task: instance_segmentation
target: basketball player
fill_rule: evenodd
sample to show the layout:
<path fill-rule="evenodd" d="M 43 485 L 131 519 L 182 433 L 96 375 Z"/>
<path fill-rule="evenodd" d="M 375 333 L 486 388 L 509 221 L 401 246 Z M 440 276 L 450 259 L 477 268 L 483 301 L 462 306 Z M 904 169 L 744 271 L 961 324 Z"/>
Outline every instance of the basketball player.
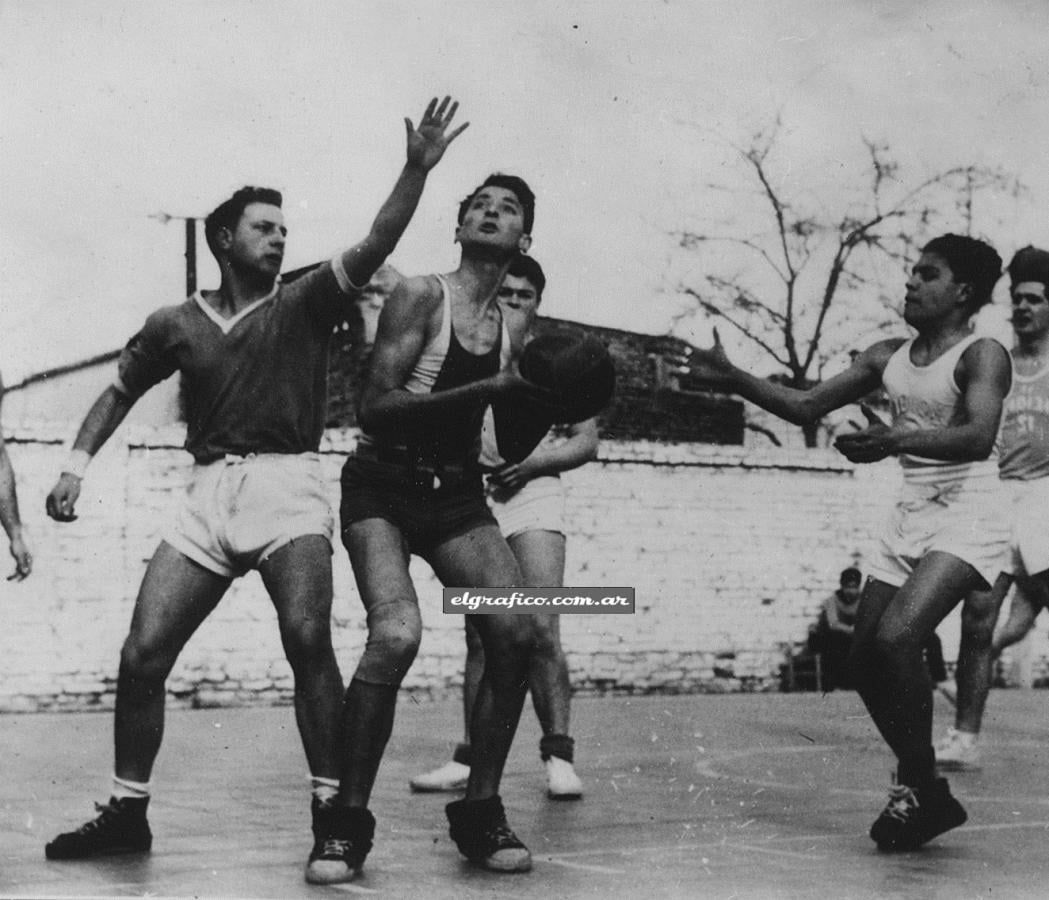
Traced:
<path fill-rule="evenodd" d="M 460 205 L 455 236 L 461 248 L 460 266 L 452 273 L 405 279 L 394 291 L 381 313 L 368 376 L 359 401 L 358 421 L 364 434 L 342 473 L 341 532 L 367 614 L 368 636 L 365 650 L 345 694 L 341 785 L 324 853 L 310 864 L 307 879 L 315 883 L 341 883 L 356 877 L 372 844 L 375 820 L 367 805 L 392 727 L 398 688 L 416 655 L 422 632 L 417 596 L 409 574 L 409 556 L 414 553 L 426 559 L 445 586 L 511 587 L 523 584 L 520 569 L 486 504 L 478 455 L 483 411 L 498 397 L 542 398 L 545 394 L 510 370 L 524 333 L 512 337 L 497 301 L 497 291 L 513 258 L 530 247 L 535 198 L 526 183 L 516 176 L 493 174 Z M 532 864 L 528 850 L 510 828 L 497 790 L 521 711 L 536 632 L 532 615 L 475 615 L 487 660 L 470 727 L 474 757 L 465 799 L 447 806 L 451 835 L 465 857 L 484 868 L 504 872 L 526 871 Z"/>
<path fill-rule="evenodd" d="M 962 639 L 956 675 L 957 692 L 955 724 L 936 746 L 937 765 L 946 771 L 978 767 L 980 755 L 979 736 L 995 658 L 1007 647 L 1023 638 L 1033 625 L 1038 612 L 1049 604 L 1049 298 L 1049 252 L 1028 246 L 1016 253 L 1008 268 L 1011 286 L 1012 322 L 1016 341 L 1012 353 L 1016 382 L 1004 410 L 1000 475 L 1011 502 L 1013 557 L 1008 575 L 1001 576 L 993 594 L 982 593 L 966 599 L 962 621 Z M 996 634 L 994 628 L 1000 606 L 1011 582 L 1014 575 L 1017 583 L 1008 620 Z"/>
<path fill-rule="evenodd" d="M 257 568 L 276 609 L 283 645 L 294 674 L 296 719 L 312 775 L 315 832 L 323 803 L 337 786 L 336 737 L 343 686 L 330 640 L 332 520 L 317 452 L 324 422 L 329 338 L 336 323 L 348 315 L 361 289 L 397 243 L 415 210 L 429 171 L 465 126 L 448 133 L 457 104 L 430 102 L 417 130 L 407 118 L 407 162 L 365 240 L 289 285 L 279 283 L 286 233 L 278 191 L 244 187 L 207 217 L 204 234 L 221 270 L 221 286 L 151 315 L 120 356 L 118 381 L 98 398 L 79 430 L 70 462 L 47 499 L 47 513 L 58 522 L 72 522 L 86 465 L 145 390 L 180 370 L 187 401 L 187 449 L 196 461 L 189 490 L 173 525 L 148 565 L 121 655 L 115 715 L 115 769 L 112 797 L 97 817 L 75 831 L 59 835 L 44 850 L 49 859 L 66 859 L 121 852 L 149 851 L 153 839 L 146 818 L 153 764 L 160 747 L 164 722 L 165 680 L 185 643 L 217 604 L 235 577 Z"/>
<path fill-rule="evenodd" d="M 852 463 L 867 463 L 898 456 L 905 475 L 896 508 L 882 537 L 880 557 L 873 560 L 857 616 L 851 662 L 854 681 L 878 729 L 898 759 L 897 782 L 890 791 L 890 801 L 871 829 L 871 836 L 881 850 L 909 850 L 966 821 L 966 812 L 935 773 L 932 739 L 932 685 L 921 653 L 924 642 L 961 596 L 994 582 L 1008 546 L 1008 525 L 998 506 L 996 443 L 1003 402 L 1010 388 L 1011 366 L 1007 350 L 994 340 L 973 336 L 969 322 L 973 314 L 989 301 L 1001 267 L 1000 257 L 988 244 L 966 237 L 945 234 L 926 245 L 907 282 L 903 319 L 918 332 L 916 338 L 880 341 L 858 355 L 848 370 L 808 390 L 796 390 L 749 374 L 732 365 L 716 337 L 714 348 L 695 352 L 693 361 L 710 377 L 719 377 L 750 401 L 794 423 L 810 423 L 884 385 L 892 403 L 893 423 L 889 427 L 867 410 L 870 425 L 859 433 L 840 436 L 835 445 Z"/>
<path fill-rule="evenodd" d="M 15 562 L 15 570 L 6 580 L 11 581 L 23 581 L 32 571 L 32 558 L 24 537 L 17 499 L 15 476 L 7 451 L 2 429 L 0 427 L 0 523 L 8 537 L 10 553 Z M 0 405 L 4 394 L 2 378 L 0 378 Z"/>
<path fill-rule="evenodd" d="M 506 463 L 499 454 L 491 408 L 486 413 L 482 436 L 481 464 L 491 470 L 487 483 L 488 502 L 521 568 L 524 583 L 531 587 L 562 587 L 565 561 L 564 493 L 558 473 L 581 466 L 595 457 L 599 440 L 596 417 L 568 427 L 565 441 L 558 443 L 544 442 L 519 463 Z M 549 798 L 570 801 L 582 797 L 582 784 L 574 769 L 574 741 L 569 735 L 571 689 L 567 663 L 560 640 L 559 615 L 536 615 L 537 647 L 531 659 L 529 683 L 533 704 L 543 732 L 539 750 L 546 767 Z M 469 729 L 477 690 L 484 667 L 483 645 L 471 618 L 466 619 L 467 654 L 463 688 L 465 740 L 457 746 L 452 761 L 409 782 L 413 790 L 422 792 L 464 790 L 469 777 L 471 753 Z M 531 256 L 518 256 L 508 270 L 497 295 L 504 314 L 510 322 L 519 318 L 526 333 L 531 331 L 546 282 L 541 266 Z"/>

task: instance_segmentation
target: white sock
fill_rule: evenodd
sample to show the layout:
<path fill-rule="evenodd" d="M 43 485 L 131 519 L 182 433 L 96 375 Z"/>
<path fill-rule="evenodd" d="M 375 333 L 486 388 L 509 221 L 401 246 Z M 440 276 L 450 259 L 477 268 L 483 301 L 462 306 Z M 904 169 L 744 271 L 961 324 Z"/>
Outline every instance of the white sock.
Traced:
<path fill-rule="evenodd" d="M 142 783 L 120 778 L 114 774 L 113 779 L 112 797 L 119 799 L 129 798 L 140 799 L 149 798 L 151 786 L 149 782 Z"/>
<path fill-rule="evenodd" d="M 320 802 L 329 802 L 335 799 L 338 794 L 339 788 L 339 780 L 325 777 L 310 775 L 309 778 L 312 788 L 312 796 Z"/>

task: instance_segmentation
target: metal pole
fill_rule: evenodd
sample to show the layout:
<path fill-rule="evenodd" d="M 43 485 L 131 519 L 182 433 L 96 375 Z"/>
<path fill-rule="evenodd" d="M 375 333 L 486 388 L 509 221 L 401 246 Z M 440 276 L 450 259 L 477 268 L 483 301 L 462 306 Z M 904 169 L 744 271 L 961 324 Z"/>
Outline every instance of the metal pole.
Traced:
<path fill-rule="evenodd" d="M 196 263 L 196 219 L 192 217 L 186 217 L 185 224 L 186 248 L 185 252 L 186 266 L 186 286 L 187 296 L 193 295 L 196 291 L 197 278 Z"/>

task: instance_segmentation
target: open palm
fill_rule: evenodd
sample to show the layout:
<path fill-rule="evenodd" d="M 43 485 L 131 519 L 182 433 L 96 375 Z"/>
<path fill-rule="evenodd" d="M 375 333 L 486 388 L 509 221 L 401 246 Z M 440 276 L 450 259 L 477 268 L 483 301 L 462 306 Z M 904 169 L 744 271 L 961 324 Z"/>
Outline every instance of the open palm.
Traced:
<path fill-rule="evenodd" d="M 461 125 L 453 131 L 447 132 L 458 109 L 458 104 L 447 95 L 439 102 L 436 97 L 430 101 L 417 129 L 409 118 L 404 118 L 407 134 L 407 157 L 409 164 L 418 166 L 428 171 L 439 162 L 449 144 L 469 126 L 468 122 Z"/>

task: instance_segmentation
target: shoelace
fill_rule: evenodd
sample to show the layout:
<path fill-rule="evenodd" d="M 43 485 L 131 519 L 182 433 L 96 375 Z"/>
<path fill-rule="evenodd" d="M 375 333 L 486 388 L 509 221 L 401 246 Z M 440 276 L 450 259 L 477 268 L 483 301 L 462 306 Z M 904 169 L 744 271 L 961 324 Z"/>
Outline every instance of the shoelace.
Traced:
<path fill-rule="evenodd" d="M 503 822 L 494 826 L 487 832 L 486 836 L 492 840 L 495 849 L 518 848 L 523 846 L 507 823 Z"/>
<path fill-rule="evenodd" d="M 118 810 L 109 804 L 101 804 L 94 802 L 97 814 L 96 818 L 86 823 L 78 829 L 78 833 L 82 834 L 86 834 L 98 829 L 107 823 L 112 816 L 118 814 Z"/>
<path fill-rule="evenodd" d="M 920 806 L 912 788 L 905 785 L 893 785 L 889 792 L 889 802 L 884 813 L 891 817 L 906 822 L 912 811 Z"/>
<path fill-rule="evenodd" d="M 348 854 L 352 847 L 352 841 L 347 839 L 333 838 L 329 837 L 325 842 L 323 847 L 322 858 L 327 858 L 332 857 L 342 859 Z"/>

